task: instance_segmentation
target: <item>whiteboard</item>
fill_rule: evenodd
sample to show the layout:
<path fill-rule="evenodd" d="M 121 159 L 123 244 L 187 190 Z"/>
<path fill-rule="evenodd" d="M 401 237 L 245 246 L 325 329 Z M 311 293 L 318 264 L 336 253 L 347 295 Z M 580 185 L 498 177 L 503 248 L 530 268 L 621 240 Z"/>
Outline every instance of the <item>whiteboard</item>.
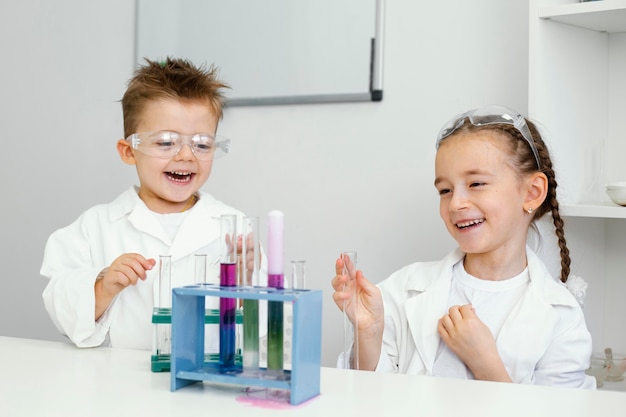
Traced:
<path fill-rule="evenodd" d="M 198 65 L 214 65 L 220 69 L 220 79 L 232 87 L 226 92 L 227 105 L 248 105 L 358 101 L 378 101 L 382 99 L 383 14 L 384 6 L 381 0 L 137 0 L 136 58 L 139 64 L 146 58 L 161 60 L 169 56 L 187 59 Z"/>

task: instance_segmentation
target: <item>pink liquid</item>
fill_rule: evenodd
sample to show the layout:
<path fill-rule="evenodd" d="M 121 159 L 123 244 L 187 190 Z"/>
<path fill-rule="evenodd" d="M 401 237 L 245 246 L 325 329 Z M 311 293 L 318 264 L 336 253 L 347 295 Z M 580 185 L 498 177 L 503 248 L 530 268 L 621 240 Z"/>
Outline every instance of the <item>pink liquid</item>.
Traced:
<path fill-rule="evenodd" d="M 284 275 L 282 274 L 268 274 L 268 286 L 273 288 L 277 288 L 281 289 L 284 288 Z"/>

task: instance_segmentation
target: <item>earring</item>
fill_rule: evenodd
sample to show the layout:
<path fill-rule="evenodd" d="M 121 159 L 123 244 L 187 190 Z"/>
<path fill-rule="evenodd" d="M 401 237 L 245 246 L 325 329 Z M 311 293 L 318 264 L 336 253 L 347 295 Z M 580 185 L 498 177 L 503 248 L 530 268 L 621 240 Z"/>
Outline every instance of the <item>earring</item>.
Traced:
<path fill-rule="evenodd" d="M 532 207 L 530 207 L 527 209 L 527 213 L 530 214 L 531 214 L 533 210 Z"/>

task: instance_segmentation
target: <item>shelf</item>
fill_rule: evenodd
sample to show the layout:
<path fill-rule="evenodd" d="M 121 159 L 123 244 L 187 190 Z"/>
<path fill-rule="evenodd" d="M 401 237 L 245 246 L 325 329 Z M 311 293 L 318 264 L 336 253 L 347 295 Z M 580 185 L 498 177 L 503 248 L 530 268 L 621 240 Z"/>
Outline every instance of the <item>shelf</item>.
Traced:
<path fill-rule="evenodd" d="M 626 207 L 619 206 L 611 203 L 599 203 L 594 205 L 590 204 L 563 204 L 560 209 L 561 215 L 568 217 L 584 217 L 607 218 L 626 218 Z"/>
<path fill-rule="evenodd" d="M 538 12 L 538 17 L 597 31 L 613 33 L 626 32 L 626 0 L 602 0 L 580 3 L 572 3 L 550 6 L 541 7 Z"/>

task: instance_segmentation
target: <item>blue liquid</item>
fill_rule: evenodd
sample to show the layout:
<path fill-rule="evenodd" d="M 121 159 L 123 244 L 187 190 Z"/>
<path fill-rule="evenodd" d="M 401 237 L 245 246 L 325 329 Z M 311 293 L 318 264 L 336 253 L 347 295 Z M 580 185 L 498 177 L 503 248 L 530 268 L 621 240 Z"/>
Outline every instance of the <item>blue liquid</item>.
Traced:
<path fill-rule="evenodd" d="M 220 298 L 220 322 L 219 327 L 220 341 L 219 364 L 221 373 L 237 371 L 238 369 L 235 362 L 236 356 L 236 333 L 235 329 L 236 321 L 236 307 L 237 299 L 233 298 Z M 225 286 L 236 286 L 236 264 L 220 264 L 220 285 Z"/>

